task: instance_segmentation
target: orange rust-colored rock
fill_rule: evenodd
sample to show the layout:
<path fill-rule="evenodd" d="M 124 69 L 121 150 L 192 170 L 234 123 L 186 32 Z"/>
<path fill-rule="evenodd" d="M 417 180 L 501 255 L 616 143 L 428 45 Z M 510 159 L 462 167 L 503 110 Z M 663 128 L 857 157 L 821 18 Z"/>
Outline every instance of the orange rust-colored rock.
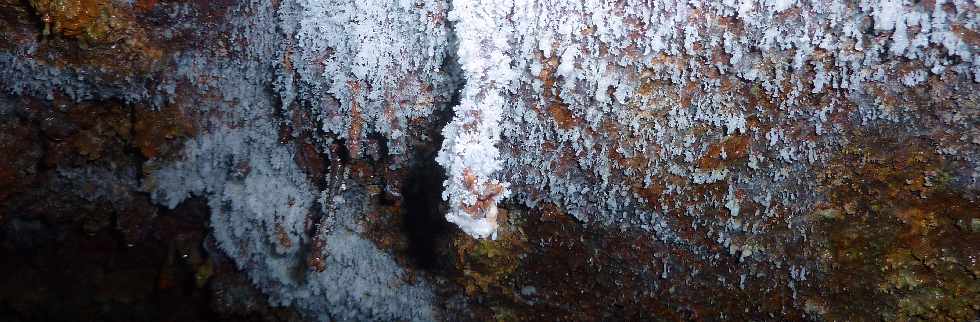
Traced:
<path fill-rule="evenodd" d="M 714 169 L 727 166 L 734 163 L 743 161 L 747 158 L 751 141 L 749 136 L 745 135 L 736 135 L 725 138 L 722 142 L 709 145 L 708 150 L 697 162 L 698 167 L 702 169 Z"/>
<path fill-rule="evenodd" d="M 134 109 L 133 137 L 134 143 L 145 158 L 152 159 L 164 155 L 174 155 L 181 146 L 181 139 L 192 136 L 196 133 L 191 116 L 175 105 L 167 105 L 158 111 L 144 108 L 138 108 Z"/>
<path fill-rule="evenodd" d="M 847 150 L 835 164 L 829 168 L 828 183 L 836 215 L 822 217 L 823 223 L 817 225 L 818 239 L 814 244 L 819 252 L 827 252 L 823 264 L 828 273 L 827 283 L 815 290 L 826 303 L 840 303 L 824 307 L 828 318 L 849 319 L 865 315 L 869 304 L 875 303 L 877 309 L 886 319 L 968 320 L 977 313 L 974 303 L 980 300 L 980 283 L 977 279 L 978 265 L 971 257 L 980 252 L 980 235 L 972 231 L 964 224 L 980 218 L 975 204 L 951 193 L 943 176 L 943 164 L 932 154 L 919 150 L 920 144 L 890 141 L 863 141 Z"/>

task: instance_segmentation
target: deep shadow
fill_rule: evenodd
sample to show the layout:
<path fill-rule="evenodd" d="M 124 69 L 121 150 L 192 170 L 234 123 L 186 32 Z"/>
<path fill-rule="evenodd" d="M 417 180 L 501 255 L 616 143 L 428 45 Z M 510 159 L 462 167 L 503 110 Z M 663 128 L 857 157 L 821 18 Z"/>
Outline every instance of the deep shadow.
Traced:
<path fill-rule="evenodd" d="M 0 275 L 0 321 L 185 321 L 262 321 L 262 312 L 228 312 L 216 311 L 214 291 L 208 284 L 197 284 L 197 270 L 212 254 L 203 247 L 209 211 L 206 199 L 195 197 L 185 201 L 173 210 L 161 209 L 159 215 L 146 223 L 149 234 L 139 242 L 129 243 L 116 225 L 91 233 L 85 232 L 77 222 L 50 222 L 42 218 L 14 218 L 0 226 Z M 200 257 L 181 257 L 193 248 Z M 239 272 L 225 269 L 223 274 L 230 278 Z M 221 259 L 214 260 L 222 265 L 233 265 Z M 238 277 L 247 288 L 245 277 Z"/>
<path fill-rule="evenodd" d="M 445 244 L 453 227 L 445 219 L 440 208 L 442 187 L 444 176 L 442 168 L 434 161 L 434 153 L 425 153 L 427 157 L 421 159 L 412 167 L 403 184 L 401 193 L 403 197 L 402 209 L 403 215 L 403 228 L 408 240 L 407 250 L 409 257 L 417 267 L 427 270 L 432 270 L 440 267 L 440 261 L 449 257 L 440 255 L 445 248 Z"/>
<path fill-rule="evenodd" d="M 442 275 L 455 268 L 450 254 L 453 250 L 451 235 L 459 229 L 445 220 L 444 214 L 446 210 L 442 199 L 443 183 L 446 178 L 444 169 L 434 160 L 443 142 L 442 130 L 452 119 L 454 113 L 452 107 L 460 103 L 460 90 L 466 85 L 456 54 L 457 41 L 454 33 L 450 33 L 446 59 L 444 60 L 442 68 L 453 81 L 452 96 L 429 116 L 430 124 L 425 132 L 431 141 L 414 142 L 414 155 L 410 162 L 409 170 L 401 185 L 402 205 L 402 227 L 407 239 L 407 254 L 413 264 L 418 268 L 429 271 L 441 271 Z"/>

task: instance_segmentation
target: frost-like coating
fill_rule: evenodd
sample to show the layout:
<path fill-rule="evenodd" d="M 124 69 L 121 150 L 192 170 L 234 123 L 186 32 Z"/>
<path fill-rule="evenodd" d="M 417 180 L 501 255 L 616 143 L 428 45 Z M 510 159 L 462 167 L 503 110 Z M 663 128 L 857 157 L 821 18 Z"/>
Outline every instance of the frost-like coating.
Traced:
<path fill-rule="evenodd" d="M 288 37 L 279 66 L 280 74 L 277 83 L 284 106 L 313 109 L 324 131 L 346 140 L 353 156 L 358 156 L 368 133 L 377 132 L 388 140 L 389 152 L 399 158 L 405 153 L 407 136 L 415 134 L 409 130 L 409 121 L 426 118 L 438 106 L 449 100 L 454 87 L 443 67 L 448 48 L 448 30 L 446 24 L 447 3 L 439 1 L 414 1 L 338 0 L 322 1 L 300 0 L 283 3 L 280 13 L 281 25 Z"/>
<path fill-rule="evenodd" d="M 168 29 L 160 39 L 197 38 L 165 34 L 205 33 L 222 44 L 166 52 L 160 77 L 137 74 L 119 77 L 94 66 L 70 66 L 44 60 L 31 32 L 7 40 L 14 49 L 0 54 L 0 88 L 10 95 L 179 105 L 195 116 L 200 136 L 187 142 L 180 160 L 146 160 L 144 185 L 158 203 L 173 207 L 193 194 L 208 198 L 216 243 L 276 304 L 291 304 L 322 320 L 432 320 L 432 297 L 428 282 L 406 283 L 406 274 L 391 257 L 363 238 L 358 221 L 372 204 L 354 178 L 338 178 L 343 189 L 318 191 L 296 160 L 296 151 L 288 136 L 304 130 L 319 140 L 310 154 L 321 153 L 333 139 L 344 139 L 353 159 L 361 159 L 368 134 L 377 133 L 394 157 L 378 163 L 393 169 L 405 165 L 409 142 L 422 139 L 438 108 L 448 102 L 457 85 L 449 72 L 451 38 L 458 37 L 457 57 L 466 83 L 437 160 L 449 172 L 443 195 L 451 206 L 446 218 L 476 238 L 494 236 L 497 203 L 508 195 L 530 206 L 552 204 L 582 221 L 647 233 L 711 266 L 728 254 L 746 265 L 723 265 L 745 285 L 756 279 L 773 279 L 796 292 L 795 284 L 821 277 L 820 255 L 794 253 L 785 246 L 813 237 L 815 208 L 833 197 L 825 189 L 835 179 L 827 168 L 851 165 L 845 155 L 859 155 L 867 137 L 920 142 L 911 152 L 932 157 L 943 167 L 921 174 L 922 185 L 935 185 L 976 202 L 980 172 L 980 32 L 976 1 L 798 1 L 562 0 L 518 1 L 454 0 L 452 15 L 446 1 L 353 1 L 285 0 L 249 2 L 228 11 L 212 30 L 193 23 Z M 668 257 L 659 276 L 679 287 L 699 278 L 696 270 L 679 271 Z M 174 4 L 153 16 L 178 16 L 194 11 L 190 4 Z M 99 177 L 101 172 L 61 172 L 71 178 Z M 758 275 L 776 266 L 789 276 Z M 818 217 L 839 217 L 829 205 Z M 314 270 L 305 262 L 316 255 Z M 446 21 L 455 21 L 452 35 Z"/>
<path fill-rule="evenodd" d="M 318 231 L 316 236 L 324 254 L 322 271 L 309 271 L 304 245 L 313 244 L 305 229 L 315 196 L 314 190 L 292 160 L 293 152 L 275 142 L 273 128 L 261 127 L 241 130 L 222 129 L 188 142 L 184 160 L 155 172 L 152 179 L 154 199 L 172 208 L 191 194 L 206 196 L 212 211 L 211 223 L 217 244 L 243 270 L 247 272 L 253 283 L 269 295 L 272 303 L 279 305 L 294 305 L 321 321 L 339 320 L 346 321 L 369 319 L 392 320 L 432 320 L 432 313 L 428 304 L 432 296 L 424 284 L 411 285 L 403 282 L 404 272 L 395 261 L 359 235 L 357 220 L 370 205 L 362 190 L 352 189 L 334 198 L 344 201 L 345 207 L 336 207 L 328 214 L 337 224 L 329 230 Z M 308 271 L 297 276 L 296 271 Z M 267 125 L 273 122 L 258 122 Z"/>
<path fill-rule="evenodd" d="M 211 224 L 217 244 L 276 305 L 290 305 L 320 321 L 393 320 L 425 321 L 434 319 L 431 305 L 432 295 L 425 281 L 408 283 L 403 269 L 387 254 L 362 237 L 359 220 L 371 205 L 365 190 L 352 182 L 345 191 L 327 197 L 317 189 L 297 163 L 295 146 L 282 143 L 280 117 L 277 113 L 276 100 L 268 91 L 278 73 L 269 65 L 285 41 L 276 26 L 281 23 L 267 2 L 243 4 L 233 16 L 247 17 L 234 21 L 235 29 L 229 34 L 250 41 L 253 45 L 235 50 L 233 59 L 201 58 L 201 52 L 187 52 L 178 57 L 176 76 L 183 80 L 190 80 L 205 97 L 195 100 L 197 110 L 212 112 L 200 121 L 204 132 L 187 142 L 179 161 L 151 160 L 145 186 L 156 202 L 172 208 L 192 195 L 206 197 L 211 210 Z M 322 196 L 344 206 L 315 208 L 327 205 Z M 397 69 L 388 55 L 386 66 Z M 298 5 L 287 1 L 282 7 Z M 364 70 L 379 67 L 373 65 L 360 68 Z M 317 2 L 302 2 L 307 5 L 322 4 Z M 309 264 L 315 256 L 317 265 Z M 317 211 L 322 214 L 316 223 Z M 288 96 L 280 91 L 280 98 Z"/>
<path fill-rule="evenodd" d="M 453 123 L 445 130 L 447 138 L 440 161 L 451 172 L 445 193 L 454 208 L 449 218 L 464 218 L 478 201 L 498 200 L 499 195 L 469 191 L 467 182 L 498 184 L 494 179 L 509 183 L 517 198 L 532 206 L 543 202 L 554 203 L 581 220 L 651 230 L 663 239 L 686 243 L 677 233 L 677 216 L 691 218 L 691 226 L 723 244 L 732 254 L 755 254 L 753 238 L 777 231 L 766 219 L 781 215 L 793 231 L 820 196 L 814 175 L 850 141 L 849 136 L 863 127 L 896 126 L 909 131 L 957 131 L 967 136 L 959 142 L 944 141 L 951 158 L 969 164 L 954 175 L 963 188 L 977 191 L 979 174 L 978 145 L 966 143 L 976 136 L 976 123 L 963 118 L 976 113 L 975 94 L 979 78 L 977 4 L 966 1 L 905 2 L 897 1 L 833 1 L 814 4 L 785 1 L 632 1 L 552 0 L 486 3 L 460 0 L 454 8 L 467 87 Z M 916 109 L 896 95 L 940 80 L 959 84 L 962 95 L 940 94 L 953 107 L 941 123 L 925 122 Z M 731 219 L 714 220 L 702 215 L 726 207 Z M 722 194 L 702 193 L 721 185 Z M 494 140 L 499 128 L 503 138 Z"/>
<path fill-rule="evenodd" d="M 499 1 L 461 0 L 454 2 L 450 18 L 457 22 L 455 29 L 459 42 L 458 55 L 467 83 L 463 89 L 461 103 L 454 108 L 455 115 L 452 121 L 443 129 L 444 141 L 436 161 L 446 168 L 448 176 L 442 198 L 449 201 L 452 208 L 446 216 L 447 220 L 457 225 L 470 235 L 478 238 L 493 237 L 497 227 L 497 202 L 509 194 L 506 184 L 494 178 L 502 165 L 496 145 L 500 138 L 500 123 L 502 112 L 510 106 L 507 99 L 513 73 L 510 67 L 511 59 L 507 53 L 510 49 L 508 42 L 510 27 L 504 22 L 511 11 L 511 1 Z"/>

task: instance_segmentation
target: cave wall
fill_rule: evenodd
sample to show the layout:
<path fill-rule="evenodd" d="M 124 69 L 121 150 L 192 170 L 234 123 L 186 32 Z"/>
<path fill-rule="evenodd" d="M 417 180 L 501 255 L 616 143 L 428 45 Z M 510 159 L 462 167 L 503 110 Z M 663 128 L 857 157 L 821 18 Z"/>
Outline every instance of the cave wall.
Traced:
<path fill-rule="evenodd" d="M 74 238 L 111 232 L 120 245 L 152 245 L 189 233 L 175 253 L 203 253 L 188 264 L 224 314 L 251 314 L 273 320 L 606 320 L 610 319 L 969 320 L 980 312 L 978 187 L 980 137 L 978 4 L 965 1 L 831 1 L 815 4 L 786 1 L 396 1 L 28 1 L 0 0 L 0 117 L 0 204 L 5 246 L 29 250 L 37 246 L 21 236 L 49 235 L 53 226 Z M 160 226 L 191 203 L 208 215 L 187 217 L 201 226 Z"/>

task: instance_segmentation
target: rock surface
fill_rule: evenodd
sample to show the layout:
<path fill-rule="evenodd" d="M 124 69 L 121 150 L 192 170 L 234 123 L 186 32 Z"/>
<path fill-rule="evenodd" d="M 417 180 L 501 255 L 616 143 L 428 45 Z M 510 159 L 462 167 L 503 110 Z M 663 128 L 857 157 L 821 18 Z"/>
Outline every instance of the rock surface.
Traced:
<path fill-rule="evenodd" d="M 261 321 L 406 320 L 972 320 L 980 317 L 980 30 L 978 4 L 966 1 L 827 1 L 817 4 L 792 1 L 492 1 L 488 0 L 348 1 L 0 0 L 0 255 L 4 260 L 0 320 L 257 320 Z"/>

